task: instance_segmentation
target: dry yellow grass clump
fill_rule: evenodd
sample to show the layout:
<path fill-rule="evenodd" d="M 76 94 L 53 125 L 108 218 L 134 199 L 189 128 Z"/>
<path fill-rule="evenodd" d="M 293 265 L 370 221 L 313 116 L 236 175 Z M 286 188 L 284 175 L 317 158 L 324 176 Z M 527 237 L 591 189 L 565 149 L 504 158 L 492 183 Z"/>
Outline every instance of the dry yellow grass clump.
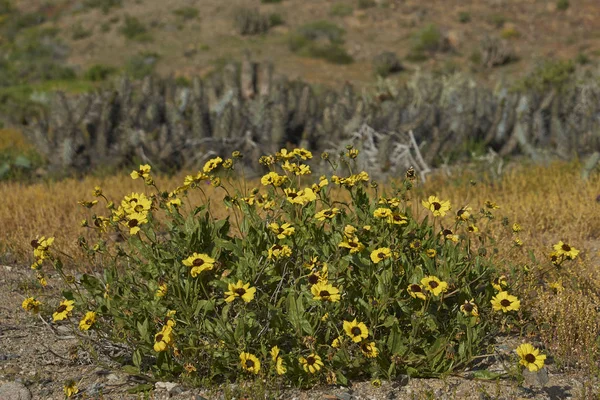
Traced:
<path fill-rule="evenodd" d="M 28 142 L 20 131 L 12 129 L 0 129 L 0 151 L 8 151 L 18 153 L 23 153 L 28 151 L 32 149 L 32 145 Z"/>

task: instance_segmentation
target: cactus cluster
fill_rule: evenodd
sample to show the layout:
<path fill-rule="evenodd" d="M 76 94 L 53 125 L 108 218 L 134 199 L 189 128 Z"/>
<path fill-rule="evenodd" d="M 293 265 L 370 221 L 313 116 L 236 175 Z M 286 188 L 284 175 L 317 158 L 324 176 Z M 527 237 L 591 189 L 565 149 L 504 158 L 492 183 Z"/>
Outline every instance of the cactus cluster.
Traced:
<path fill-rule="evenodd" d="M 594 80 L 581 81 L 561 89 L 511 91 L 507 86 L 491 90 L 478 85 L 468 78 L 457 75 L 442 78 L 416 73 L 408 83 L 400 86 L 381 79 L 373 92 L 358 91 L 348 82 L 341 91 L 327 90 L 318 93 L 308 83 L 274 75 L 272 64 L 254 64 L 248 57 L 238 66 L 232 64 L 204 79 L 194 78 L 189 87 L 178 86 L 173 78 L 161 79 L 148 77 L 138 82 L 123 77 L 114 89 L 70 96 L 59 92 L 54 94 L 45 112 L 26 126 L 26 133 L 53 169 L 83 171 L 102 166 L 119 166 L 139 161 L 169 169 L 196 166 L 215 154 L 223 154 L 239 149 L 251 160 L 287 145 L 298 145 L 317 151 L 337 149 L 349 142 L 359 145 L 368 139 L 371 152 L 384 170 L 386 165 L 395 165 L 395 157 L 409 146 L 421 153 L 424 166 L 466 153 L 473 142 L 492 148 L 502 156 L 519 153 L 537 160 L 550 152 L 566 158 L 600 149 L 600 88 Z M 366 124 L 377 134 L 357 135 Z"/>

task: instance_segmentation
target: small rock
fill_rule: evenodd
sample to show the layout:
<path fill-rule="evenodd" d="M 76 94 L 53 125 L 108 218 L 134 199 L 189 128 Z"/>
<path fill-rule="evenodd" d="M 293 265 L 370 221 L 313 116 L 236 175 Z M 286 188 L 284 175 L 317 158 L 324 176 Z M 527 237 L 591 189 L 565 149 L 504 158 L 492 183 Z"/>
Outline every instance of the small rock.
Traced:
<path fill-rule="evenodd" d="M 166 390 L 170 395 L 174 395 L 179 393 L 183 390 L 181 386 L 179 384 L 171 382 L 159 382 L 155 383 L 155 389 L 158 390 Z"/>
<path fill-rule="evenodd" d="M 109 381 L 115 381 L 121 379 L 115 374 L 110 374 L 108 375 L 107 375 L 106 379 Z"/>
<path fill-rule="evenodd" d="M 30 400 L 32 397 L 30 391 L 23 385 L 19 383 L 13 382 L 3 384 L 0 388 L 0 399 L 5 400 Z"/>
<path fill-rule="evenodd" d="M 2 267 L 8 272 L 11 272 L 13 268 L 12 267 L 7 265 L 3 265 Z"/>

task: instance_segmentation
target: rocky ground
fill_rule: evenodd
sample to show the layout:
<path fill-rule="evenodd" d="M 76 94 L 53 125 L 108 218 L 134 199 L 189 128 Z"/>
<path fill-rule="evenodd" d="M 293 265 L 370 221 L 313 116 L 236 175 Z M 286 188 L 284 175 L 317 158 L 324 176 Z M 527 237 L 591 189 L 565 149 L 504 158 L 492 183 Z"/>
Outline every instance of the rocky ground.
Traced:
<path fill-rule="evenodd" d="M 232 399 L 241 388 L 234 385 L 209 389 L 188 388 L 175 383 L 149 381 L 126 373 L 110 362 L 94 361 L 86 351 L 79 348 L 79 341 L 69 328 L 53 326 L 41 318 L 26 314 L 20 307 L 32 278 L 27 267 L 0 265 L 0 400 L 53 399 L 64 399 L 63 387 L 64 382 L 71 379 L 77 382 L 80 390 L 75 398 L 98 399 L 136 399 L 140 398 L 163 399 Z M 306 391 L 294 389 L 284 389 L 271 398 L 305 400 L 312 399 L 335 400 L 386 399 L 552 399 L 597 399 L 600 393 L 600 386 L 597 379 L 581 373 L 567 373 L 559 371 L 550 361 L 541 374 L 526 374 L 522 385 L 515 380 L 489 380 L 473 379 L 473 373 L 468 371 L 445 379 L 411 379 L 404 377 L 393 382 L 383 382 L 379 388 L 368 382 L 355 383 L 349 388 L 334 386 L 325 386 Z M 514 347 L 510 339 L 501 339 L 496 347 L 498 355 L 490 358 L 487 370 L 494 372 L 502 372 L 502 364 L 498 361 Z M 258 398 L 249 394 L 246 399 Z"/>

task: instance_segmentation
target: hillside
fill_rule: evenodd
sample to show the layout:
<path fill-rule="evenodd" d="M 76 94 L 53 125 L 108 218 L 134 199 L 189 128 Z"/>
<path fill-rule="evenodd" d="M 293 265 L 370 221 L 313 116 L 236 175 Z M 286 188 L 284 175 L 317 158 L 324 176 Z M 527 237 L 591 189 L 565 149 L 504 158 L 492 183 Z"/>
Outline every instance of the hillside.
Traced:
<path fill-rule="evenodd" d="M 50 5 L 44 0 L 19 0 L 12 3 L 22 13 L 38 13 L 44 21 L 38 28 L 52 28 L 68 50 L 65 61 L 81 74 L 94 65 L 128 68 L 132 71 L 151 70 L 154 62 L 156 73 L 187 77 L 207 73 L 230 60 L 239 60 L 248 50 L 256 61 L 272 60 L 277 71 L 315 83 L 340 86 L 345 80 L 364 85 L 374 81 L 372 59 L 382 52 L 392 52 L 398 55 L 403 71 L 396 76 L 402 80 L 417 68 L 446 73 L 460 71 L 471 72 L 482 82 L 493 82 L 505 78 L 512 79 L 531 70 L 536 63 L 548 59 L 573 59 L 586 68 L 596 68 L 600 57 L 600 3 L 596 0 L 430 0 L 426 2 L 415 0 L 299 0 L 228 0 L 226 5 L 220 0 L 132 0 L 56 1 Z M 486 39 L 494 44 L 491 49 L 480 44 Z M 487 59 L 498 56 L 497 61 Z"/>

